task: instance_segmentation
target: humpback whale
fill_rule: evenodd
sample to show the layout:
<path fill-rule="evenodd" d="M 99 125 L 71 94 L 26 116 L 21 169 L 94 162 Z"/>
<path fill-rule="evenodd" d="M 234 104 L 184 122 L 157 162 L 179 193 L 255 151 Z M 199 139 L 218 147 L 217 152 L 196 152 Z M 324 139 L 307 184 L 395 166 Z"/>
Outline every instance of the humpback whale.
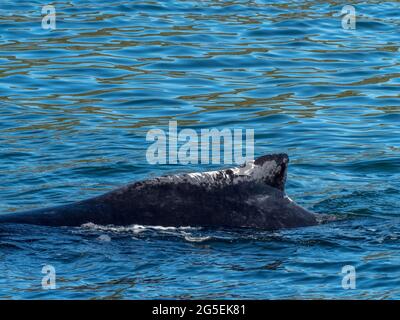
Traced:
<path fill-rule="evenodd" d="M 4 214 L 0 215 L 0 223 L 17 223 L 53 226 L 79 226 L 86 223 L 93 223 L 101 225 L 126 225 L 139 224 L 143 225 L 219 227 L 238 228 L 243 227 L 270 230 L 317 225 L 317 219 L 315 214 L 298 205 L 285 194 L 285 185 L 289 160 L 287 153 L 262 156 L 254 160 L 249 161 L 238 167 L 216 171 L 163 176 L 142 181 L 132 183 L 110 192 L 90 199 L 66 205 L 24 212 Z"/>

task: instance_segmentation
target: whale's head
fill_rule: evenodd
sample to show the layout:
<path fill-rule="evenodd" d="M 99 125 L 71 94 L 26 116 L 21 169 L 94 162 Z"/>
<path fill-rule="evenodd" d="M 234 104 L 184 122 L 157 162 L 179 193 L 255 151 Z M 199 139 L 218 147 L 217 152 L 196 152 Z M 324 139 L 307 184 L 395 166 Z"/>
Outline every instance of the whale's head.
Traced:
<path fill-rule="evenodd" d="M 248 161 L 235 172 L 239 176 L 247 176 L 254 180 L 261 181 L 266 184 L 277 189 L 284 191 L 286 181 L 289 159 L 288 154 L 277 154 L 265 155 L 258 158 L 253 161 Z"/>

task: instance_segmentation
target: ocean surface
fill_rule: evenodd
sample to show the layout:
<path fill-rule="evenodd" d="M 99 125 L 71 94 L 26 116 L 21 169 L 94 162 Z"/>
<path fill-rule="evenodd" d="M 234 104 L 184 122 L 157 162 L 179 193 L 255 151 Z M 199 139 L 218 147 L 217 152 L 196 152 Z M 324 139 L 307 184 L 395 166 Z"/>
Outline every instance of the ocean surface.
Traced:
<path fill-rule="evenodd" d="M 337 221 L 313 227 L 268 232 L 260 230 L 214 230 L 189 227 L 181 228 L 100 226 L 91 224 L 73 228 L 55 228 L 21 225 L 0 225 L 0 299 L 150 299 L 154 298 L 355 299 L 400 299 L 400 50 L 400 3 L 393 1 L 323 1 L 200 0 L 176 1 L 97 1 L 83 0 L 53 1 L 56 11 L 56 30 L 42 29 L 42 8 L 48 1 L 0 0 L 0 214 L 69 203 L 101 194 L 129 182 L 172 172 L 205 171 L 227 165 L 151 165 L 146 160 L 146 133 L 153 128 L 167 129 L 169 120 L 177 120 L 179 129 L 226 128 L 255 129 L 255 156 L 276 152 L 287 152 L 291 159 L 287 188 L 290 197 L 311 210 L 336 217 Z M 343 29 L 341 10 L 346 3 L 356 8 L 356 30 Z M 51 265 L 56 272 L 56 289 L 44 289 L 42 267 Z M 345 265 L 353 267 L 356 273 L 354 290 L 342 285 Z"/>

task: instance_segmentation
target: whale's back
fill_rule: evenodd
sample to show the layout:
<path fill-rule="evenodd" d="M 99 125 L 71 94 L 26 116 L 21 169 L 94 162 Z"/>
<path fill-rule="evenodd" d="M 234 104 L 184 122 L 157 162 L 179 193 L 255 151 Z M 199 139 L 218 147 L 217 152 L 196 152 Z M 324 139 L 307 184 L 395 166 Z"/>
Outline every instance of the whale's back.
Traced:
<path fill-rule="evenodd" d="M 65 206 L 0 216 L 0 222 L 9 222 L 61 226 L 78 226 L 90 222 L 103 225 L 109 224 L 120 225 L 129 225 L 133 224 L 171 226 L 244 227 L 259 228 L 270 230 L 306 226 L 316 224 L 316 220 L 314 214 L 299 206 L 286 196 L 284 190 L 288 161 L 288 156 L 284 154 L 278 154 L 261 157 L 240 167 L 209 172 L 165 176 L 137 182 L 131 184 L 97 197 Z"/>

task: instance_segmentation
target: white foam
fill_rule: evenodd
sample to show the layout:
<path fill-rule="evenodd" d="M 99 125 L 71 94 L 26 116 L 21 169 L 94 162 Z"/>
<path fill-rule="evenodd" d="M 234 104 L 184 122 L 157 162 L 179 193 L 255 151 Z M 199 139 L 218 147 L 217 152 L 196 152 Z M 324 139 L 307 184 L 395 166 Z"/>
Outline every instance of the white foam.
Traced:
<path fill-rule="evenodd" d="M 198 230 L 201 228 L 195 227 L 186 226 L 178 227 L 152 226 L 135 224 L 127 226 L 104 225 L 100 225 L 92 223 L 88 223 L 81 225 L 82 228 L 100 231 L 121 232 L 130 232 L 139 233 L 148 230 L 154 230 L 167 232 L 168 231 L 177 231 L 194 230 Z"/>
<path fill-rule="evenodd" d="M 136 236 L 146 231 L 155 231 L 163 235 L 167 235 L 174 236 L 181 238 L 189 242 L 201 242 L 209 240 L 212 237 L 206 236 L 200 236 L 194 235 L 190 232 L 201 230 L 201 228 L 197 227 L 191 227 L 187 226 L 181 227 L 172 227 L 156 226 L 136 225 L 138 224 L 127 226 L 101 225 L 98 225 L 93 223 L 86 223 L 81 226 L 81 228 L 91 231 L 96 231 L 113 233 L 120 234 L 133 234 L 132 239 L 139 240 Z M 110 241 L 112 237 L 102 234 L 97 239 L 101 241 Z"/>
<path fill-rule="evenodd" d="M 212 238 L 209 236 L 202 237 L 198 237 L 188 236 L 188 235 L 184 237 L 185 240 L 189 242 L 197 242 L 197 243 L 206 241 Z"/>

